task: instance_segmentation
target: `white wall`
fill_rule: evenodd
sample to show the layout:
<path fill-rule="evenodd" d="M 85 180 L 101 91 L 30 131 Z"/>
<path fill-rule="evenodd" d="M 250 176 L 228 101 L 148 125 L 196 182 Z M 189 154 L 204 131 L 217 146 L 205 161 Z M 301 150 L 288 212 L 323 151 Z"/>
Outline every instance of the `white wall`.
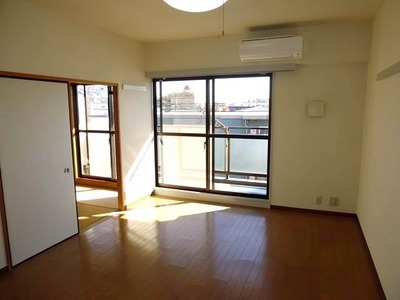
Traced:
<path fill-rule="evenodd" d="M 35 4 L 22 0 L 0 0 L 0 70 L 54 76 L 121 83 L 146 84 L 149 88 L 149 82 L 144 76 L 144 47 L 141 43 L 84 25 L 75 23 Z M 152 130 L 150 88 L 147 92 L 138 92 L 121 90 L 119 99 L 120 107 L 121 140 L 122 148 L 122 166 L 126 188 L 131 192 L 127 195 L 127 202 L 142 197 L 144 193 L 150 193 L 154 186 L 154 175 L 147 172 L 138 175 L 145 180 L 141 191 L 137 194 L 134 188 L 130 188 L 133 182 L 127 179 L 128 172 L 135 163 L 136 159 Z M 144 168 L 153 170 L 152 162 L 146 161 L 149 165 Z"/>
<path fill-rule="evenodd" d="M 241 63 L 239 56 L 239 41 L 244 38 L 285 35 L 287 34 L 300 35 L 304 36 L 304 59 L 299 63 L 304 64 L 332 64 L 355 63 L 364 63 L 368 62 L 369 57 L 371 26 L 370 22 L 348 22 L 325 25 L 298 27 L 279 29 L 262 32 L 237 35 L 227 35 L 223 37 L 204 38 L 158 43 L 146 44 L 146 71 L 175 70 L 180 70 L 204 68 L 231 67 L 250 65 Z"/>
<path fill-rule="evenodd" d="M 248 66 L 240 62 L 238 48 L 239 39 L 257 36 L 269 36 L 291 34 L 303 36 L 305 45 L 304 58 L 295 72 L 277 73 L 273 77 L 271 178 L 270 180 L 271 204 L 292 207 L 339 211 L 356 213 L 361 149 L 362 125 L 365 96 L 367 65 L 369 57 L 371 25 L 369 22 L 353 22 L 301 27 L 276 30 L 255 34 L 226 36 L 221 38 L 208 38 L 149 44 L 146 47 L 146 72 L 159 71 Z M 319 119 L 312 119 L 305 117 L 306 101 L 318 99 L 326 102 L 326 117 Z M 328 205 L 328 196 L 340 197 L 340 206 L 336 208 Z M 316 195 L 323 195 L 323 205 L 315 205 Z"/>
<path fill-rule="evenodd" d="M 275 89 L 273 101 L 272 155 L 271 186 L 272 204 L 293 207 L 298 207 L 314 209 L 329 209 L 328 202 L 330 196 L 339 197 L 339 204 L 338 211 L 347 212 L 355 212 L 357 203 L 360 162 L 360 156 L 366 73 L 366 66 L 362 64 L 344 65 L 332 65 L 300 66 L 296 72 L 278 73 L 275 78 Z M 326 116 L 322 118 L 306 118 L 306 101 L 318 99 L 325 101 Z M 323 196 L 323 204 L 319 206 L 314 203 L 317 195 Z"/>
<path fill-rule="evenodd" d="M 374 20 L 373 29 L 371 58 L 369 66 L 367 99 L 364 129 L 362 162 L 358 208 L 358 216 L 378 273 L 386 295 L 388 299 L 400 299 L 400 288 L 399 284 L 400 272 L 400 187 L 399 183 L 400 171 L 400 73 L 380 81 L 376 81 L 377 73 L 400 61 L 400 1 L 392 0 L 386 0 Z"/>

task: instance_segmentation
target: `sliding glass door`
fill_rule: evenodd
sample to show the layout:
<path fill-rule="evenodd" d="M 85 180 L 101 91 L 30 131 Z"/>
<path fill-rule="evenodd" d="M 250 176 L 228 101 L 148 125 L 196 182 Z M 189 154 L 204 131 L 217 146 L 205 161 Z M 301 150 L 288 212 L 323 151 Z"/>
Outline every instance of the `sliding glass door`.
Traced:
<path fill-rule="evenodd" d="M 161 185 L 174 186 L 197 189 L 206 189 L 207 166 L 206 161 L 206 145 L 207 129 L 205 108 L 208 101 L 206 94 L 207 86 L 207 80 L 203 79 L 195 79 L 193 80 L 185 80 L 155 81 L 156 90 L 158 94 L 156 103 L 157 111 L 157 137 L 158 183 Z"/>
<path fill-rule="evenodd" d="M 268 172 L 270 97 L 270 75 L 249 75 L 245 76 L 212 77 L 154 80 L 154 109 L 156 147 L 157 181 L 158 186 L 227 194 L 237 194 L 264 198 L 268 197 Z"/>
<path fill-rule="evenodd" d="M 212 131 L 210 135 L 212 139 L 212 189 L 216 191 L 222 191 L 244 193 L 254 195 L 267 196 L 268 159 L 269 139 L 269 114 L 270 76 L 250 76 L 250 77 L 218 78 L 214 79 L 215 88 L 214 90 L 212 118 Z"/>

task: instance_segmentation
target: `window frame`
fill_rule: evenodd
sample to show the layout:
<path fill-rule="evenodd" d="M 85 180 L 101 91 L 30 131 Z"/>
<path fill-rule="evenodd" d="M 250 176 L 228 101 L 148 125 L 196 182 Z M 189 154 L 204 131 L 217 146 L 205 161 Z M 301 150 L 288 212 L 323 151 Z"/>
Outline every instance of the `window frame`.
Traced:
<path fill-rule="evenodd" d="M 186 190 L 191 191 L 197 191 L 215 194 L 219 194 L 237 196 L 244 196 L 252 198 L 259 198 L 268 200 L 270 193 L 270 179 L 271 161 L 270 157 L 271 151 L 272 104 L 273 73 L 260 73 L 240 74 L 180 77 L 156 78 L 152 79 L 154 136 L 155 179 L 156 187 Z M 256 135 L 230 134 L 228 138 L 226 134 L 215 133 L 215 108 L 210 111 L 210 107 L 215 106 L 215 80 L 227 78 L 247 78 L 249 77 L 269 77 L 269 95 L 268 103 L 269 107 L 268 112 L 268 133 L 264 136 Z M 215 165 L 213 152 L 215 154 L 214 141 L 217 138 L 264 140 L 268 140 L 267 155 L 266 192 L 264 195 L 251 194 L 228 191 L 215 190 L 210 187 L 211 182 L 210 177 L 210 170 L 214 179 L 215 177 Z M 204 137 L 206 140 L 206 189 L 200 188 L 160 183 L 159 178 L 158 137 L 167 136 Z M 163 120 L 162 97 L 163 95 L 161 82 L 176 81 L 181 81 L 191 80 L 206 80 L 206 117 L 206 129 L 205 133 L 181 133 L 163 132 Z M 157 97 L 157 84 L 159 84 L 160 100 L 158 104 Z M 214 148 L 210 151 L 210 142 Z M 160 124 L 157 123 L 160 118 Z"/>
<path fill-rule="evenodd" d="M 71 89 L 74 120 L 73 120 L 75 164 L 75 177 L 78 184 L 116 189 L 119 173 L 119 159 L 120 161 L 119 148 L 118 123 L 116 104 L 118 86 L 114 84 L 85 82 L 83 83 L 77 82 L 75 83 L 71 83 Z M 87 120 L 87 108 L 86 95 L 85 98 L 85 111 L 86 122 L 85 129 L 79 129 L 79 115 L 78 94 L 77 90 L 78 86 L 83 86 L 85 91 L 87 86 L 92 86 L 94 85 L 102 85 L 107 87 L 107 92 L 108 98 L 107 102 L 108 116 L 108 130 L 88 129 Z M 83 174 L 82 169 L 82 161 L 81 150 L 80 133 L 86 133 L 86 141 L 89 137 L 89 134 L 107 134 L 110 142 L 110 168 L 111 176 L 107 177 Z M 87 151 L 89 152 L 89 147 Z"/>

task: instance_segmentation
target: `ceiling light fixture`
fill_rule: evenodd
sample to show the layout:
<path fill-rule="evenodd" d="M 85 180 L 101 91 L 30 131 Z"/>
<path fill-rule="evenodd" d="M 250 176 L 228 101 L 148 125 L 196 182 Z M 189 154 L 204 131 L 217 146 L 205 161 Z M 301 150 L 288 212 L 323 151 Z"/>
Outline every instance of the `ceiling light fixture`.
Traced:
<path fill-rule="evenodd" d="M 164 0 L 164 2 L 175 9 L 187 12 L 191 12 L 195 13 L 204 12 L 216 9 L 217 8 L 224 5 L 228 0 Z"/>

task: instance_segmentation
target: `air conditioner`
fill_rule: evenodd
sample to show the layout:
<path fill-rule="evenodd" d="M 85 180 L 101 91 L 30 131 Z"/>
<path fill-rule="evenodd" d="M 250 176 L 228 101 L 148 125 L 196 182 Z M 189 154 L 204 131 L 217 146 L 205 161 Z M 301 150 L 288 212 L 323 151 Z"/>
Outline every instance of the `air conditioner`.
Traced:
<path fill-rule="evenodd" d="M 241 41 L 239 47 L 240 58 L 244 62 L 264 61 L 271 60 L 297 59 L 301 59 L 303 56 L 303 38 L 300 36 L 281 36 L 279 37 L 270 37 L 250 39 L 246 39 Z"/>

